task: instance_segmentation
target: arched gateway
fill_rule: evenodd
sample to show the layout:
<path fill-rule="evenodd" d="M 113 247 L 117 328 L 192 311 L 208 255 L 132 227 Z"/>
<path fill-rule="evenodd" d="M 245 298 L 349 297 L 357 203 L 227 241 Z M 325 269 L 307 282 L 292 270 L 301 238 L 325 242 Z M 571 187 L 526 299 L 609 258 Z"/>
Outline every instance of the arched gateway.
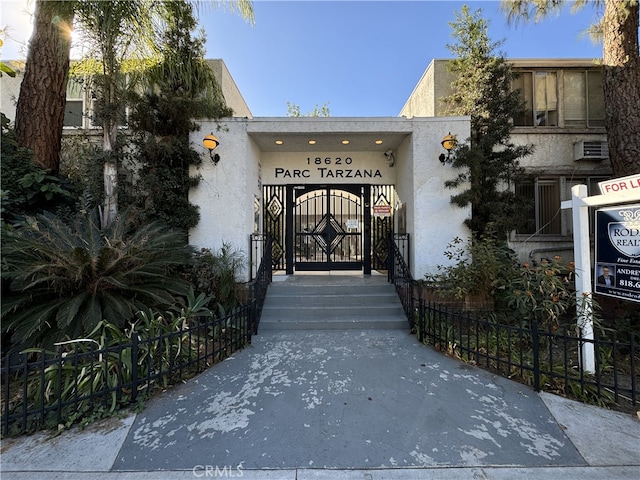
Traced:
<path fill-rule="evenodd" d="M 190 233 L 190 242 L 196 246 L 216 250 L 226 243 L 245 250 L 252 233 L 270 234 L 273 238 L 274 268 L 291 274 L 297 271 L 322 270 L 359 270 L 366 274 L 386 268 L 388 236 L 393 232 L 410 234 L 412 247 L 408 261 L 415 278 L 434 272 L 436 267 L 447 262 L 442 253 L 453 238 L 469 235 L 463 222 L 470 212 L 450 205 L 449 198 L 453 192 L 444 189 L 444 183 L 455 174 L 437 160 L 442 151 L 441 139 L 450 132 L 462 139 L 469 136 L 469 117 L 439 117 L 435 118 L 235 118 L 223 119 L 222 124 L 203 123 L 199 132 L 192 134 L 191 142 L 203 151 L 203 166 L 196 172 L 202 176 L 201 184 L 190 192 L 190 200 L 200 207 L 201 221 Z M 209 162 L 209 153 L 202 146 L 202 136 L 213 131 L 220 141 L 216 151 L 218 162 Z"/>
<path fill-rule="evenodd" d="M 391 185 L 350 184 L 336 185 L 311 185 L 264 186 L 263 232 L 271 235 L 274 242 L 274 267 L 289 273 L 296 271 L 362 270 L 366 275 L 373 270 L 386 268 L 387 256 L 387 241 L 389 234 L 394 232 L 395 188 Z"/>

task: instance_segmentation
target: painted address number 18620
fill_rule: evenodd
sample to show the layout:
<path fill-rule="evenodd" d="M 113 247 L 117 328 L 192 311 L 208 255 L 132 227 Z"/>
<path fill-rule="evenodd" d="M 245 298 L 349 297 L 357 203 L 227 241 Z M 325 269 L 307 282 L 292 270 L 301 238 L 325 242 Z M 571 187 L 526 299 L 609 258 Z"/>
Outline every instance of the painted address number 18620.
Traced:
<path fill-rule="evenodd" d="M 323 158 L 319 157 L 312 158 L 307 156 L 307 165 L 340 165 L 344 164 L 348 165 L 352 164 L 353 161 L 351 157 L 347 157 L 343 158 L 339 157 L 327 157 Z"/>

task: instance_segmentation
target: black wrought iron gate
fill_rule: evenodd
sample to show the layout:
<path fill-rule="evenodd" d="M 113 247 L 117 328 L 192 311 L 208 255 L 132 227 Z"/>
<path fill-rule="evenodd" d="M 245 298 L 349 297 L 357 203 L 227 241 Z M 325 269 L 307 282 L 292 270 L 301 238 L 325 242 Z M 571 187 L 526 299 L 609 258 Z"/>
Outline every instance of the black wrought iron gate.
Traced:
<path fill-rule="evenodd" d="M 318 187 L 314 186 L 294 187 L 293 192 L 292 239 L 290 252 L 296 271 L 319 270 L 355 270 L 370 269 L 370 263 L 362 252 L 370 250 L 364 243 L 368 238 L 370 210 L 365 208 L 363 199 L 368 198 L 369 186 L 334 186 Z"/>
<path fill-rule="evenodd" d="M 264 197 L 263 232 L 271 235 L 273 239 L 273 269 L 287 272 L 317 270 L 361 270 L 369 274 L 372 268 L 376 270 L 386 270 L 387 252 L 386 244 L 389 233 L 393 231 L 394 186 L 352 185 L 337 185 L 327 186 L 309 185 L 289 186 L 264 186 Z M 388 213 L 379 214 L 375 209 L 383 205 L 389 205 Z"/>

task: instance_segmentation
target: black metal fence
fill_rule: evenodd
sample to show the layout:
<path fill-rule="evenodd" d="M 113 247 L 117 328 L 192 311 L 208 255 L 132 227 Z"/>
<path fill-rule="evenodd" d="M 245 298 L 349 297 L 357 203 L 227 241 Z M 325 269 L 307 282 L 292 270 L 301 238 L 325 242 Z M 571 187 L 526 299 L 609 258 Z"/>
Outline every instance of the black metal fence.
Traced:
<path fill-rule="evenodd" d="M 58 345 L 56 352 L 34 349 L 3 357 L 1 369 L 1 395 L 2 435 L 14 435 L 73 422 L 84 416 L 99 415 L 135 403 L 157 389 L 175 384 L 200 372 L 224 359 L 250 342 L 253 334 L 257 333 L 259 319 L 268 284 L 271 280 L 271 244 L 267 239 L 259 272 L 249 284 L 249 297 L 247 303 L 224 318 L 198 317 L 173 323 L 161 322 L 152 333 L 147 330 L 122 332 L 105 328 L 98 339 L 83 339 Z"/>
<path fill-rule="evenodd" d="M 410 242 L 410 238 L 409 234 L 394 234 L 390 235 L 388 243 L 389 250 L 388 257 L 388 281 L 393 283 L 400 298 L 405 313 L 409 321 L 411 327 L 413 327 L 413 320 L 414 304 L 413 299 L 414 281 L 410 271 L 409 262 Z"/>
<path fill-rule="evenodd" d="M 609 330 L 597 331 L 592 340 L 582 337 L 579 329 L 568 326 L 558 328 L 554 326 L 541 327 L 535 321 L 530 324 L 514 325 L 499 323 L 483 317 L 488 314 L 472 314 L 456 311 L 419 299 L 415 319 L 415 326 L 419 340 L 466 362 L 472 363 L 508 378 L 530 385 L 537 391 L 543 390 L 562 394 L 591 403 L 632 411 L 640 402 L 640 346 L 631 331 L 624 334 Z M 585 350 L 594 351 L 595 367 L 594 372 L 587 372 L 585 368 Z"/>
<path fill-rule="evenodd" d="M 413 279 L 401 249 L 394 240 L 390 245 L 389 281 L 395 285 L 411 326 L 420 341 L 452 356 L 531 386 L 537 391 L 543 390 L 565 395 L 584 401 L 625 411 L 637 410 L 640 400 L 640 343 L 633 331 L 622 334 L 611 329 L 595 331 L 594 340 L 582 337 L 578 328 L 541 327 L 537 323 L 512 325 L 495 322 L 489 312 L 466 313 L 422 299 L 422 289 Z M 587 349 L 592 352 L 595 359 L 595 371 L 586 372 L 584 353 Z"/>
<path fill-rule="evenodd" d="M 250 238 L 252 258 L 261 258 L 255 273 L 251 272 L 251 276 L 249 284 L 249 294 L 255 311 L 253 317 L 255 321 L 253 325 L 254 329 L 253 333 L 256 334 L 258 330 L 259 322 L 267 291 L 268 286 L 272 281 L 273 262 L 272 261 L 272 249 L 273 243 L 271 235 L 256 234 L 252 234 Z"/>

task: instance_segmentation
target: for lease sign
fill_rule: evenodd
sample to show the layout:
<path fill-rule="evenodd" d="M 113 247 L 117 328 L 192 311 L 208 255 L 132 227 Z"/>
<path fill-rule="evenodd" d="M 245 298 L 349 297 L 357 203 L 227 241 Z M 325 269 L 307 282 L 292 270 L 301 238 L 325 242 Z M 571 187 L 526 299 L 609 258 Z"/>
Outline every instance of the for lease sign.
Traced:
<path fill-rule="evenodd" d="M 618 178 L 601 182 L 598 183 L 602 195 L 605 195 L 618 192 L 625 192 L 636 191 L 640 192 L 640 174 L 626 177 Z"/>

